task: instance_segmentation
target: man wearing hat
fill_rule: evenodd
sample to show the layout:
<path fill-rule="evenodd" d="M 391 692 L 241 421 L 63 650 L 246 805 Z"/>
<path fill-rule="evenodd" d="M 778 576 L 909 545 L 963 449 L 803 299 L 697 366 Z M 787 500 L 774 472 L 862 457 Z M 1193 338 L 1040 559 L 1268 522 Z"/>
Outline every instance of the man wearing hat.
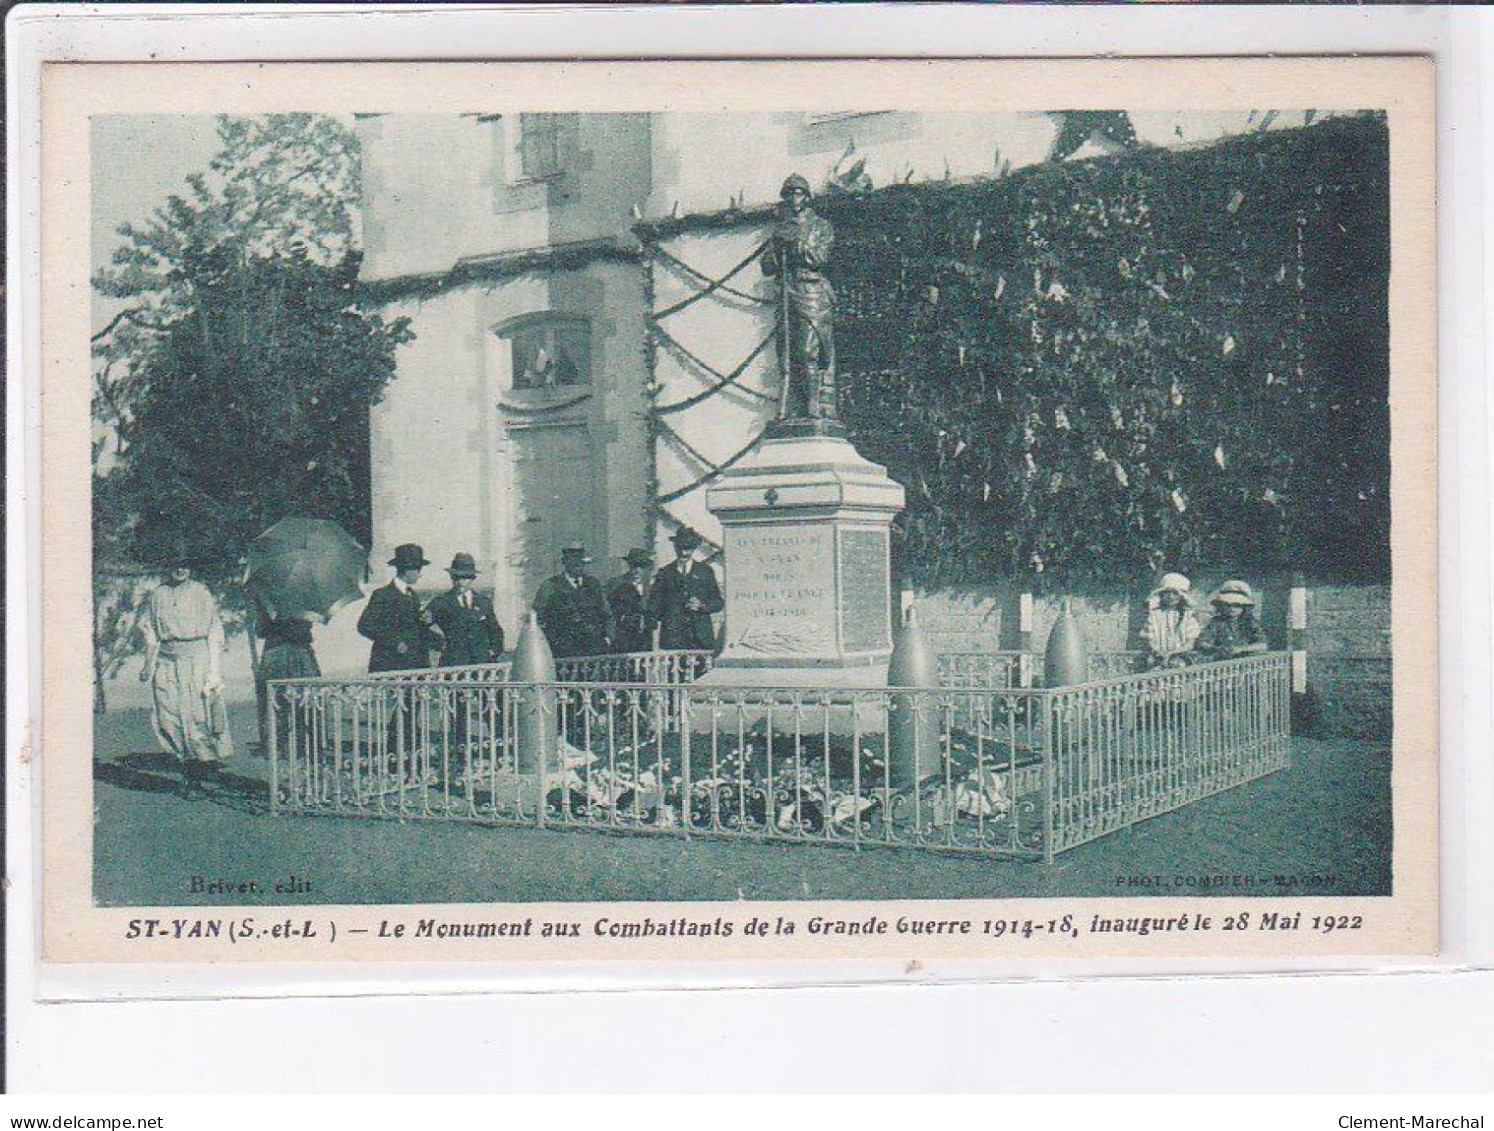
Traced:
<path fill-rule="evenodd" d="M 555 657 L 600 655 L 607 652 L 612 630 L 610 608 L 601 582 L 586 572 L 584 567 L 590 561 L 582 545 L 572 544 L 562 549 L 562 572 L 544 581 L 536 595 L 533 607 Z"/>
<path fill-rule="evenodd" d="M 684 526 L 671 538 L 676 550 L 676 560 L 659 570 L 655 576 L 651 594 L 651 614 L 660 627 L 659 648 L 666 650 L 691 650 L 714 651 L 716 642 L 710 615 L 723 609 L 724 601 L 713 570 L 709 565 L 695 560 L 695 552 L 703 539 L 692 529 Z"/>
<path fill-rule="evenodd" d="M 445 667 L 491 663 L 499 659 L 504 650 L 504 632 L 497 619 L 491 600 L 472 588 L 478 573 L 473 554 L 460 552 L 455 554 L 447 571 L 452 581 L 451 588 L 430 601 L 427 610 L 442 635 L 440 666 Z"/>
<path fill-rule="evenodd" d="M 389 563 L 396 573 L 390 583 L 372 593 L 357 625 L 359 634 L 372 641 L 369 669 L 370 673 L 429 667 L 429 651 L 439 645 L 432 615 L 423 609 L 413 587 L 428 562 L 424 557 L 422 548 L 415 544 L 399 545 Z"/>
<path fill-rule="evenodd" d="M 1222 584 L 1209 599 L 1214 614 L 1200 637 L 1197 650 L 1208 659 L 1224 660 L 1244 655 L 1265 652 L 1267 645 L 1255 614 L 1256 600 L 1250 586 L 1242 580 L 1229 580 Z"/>
<path fill-rule="evenodd" d="M 646 652 L 653 650 L 656 621 L 650 609 L 652 556 L 646 549 L 631 549 L 624 559 L 628 567 L 628 573 L 615 581 L 608 595 L 614 619 L 615 630 L 612 642 L 613 650 L 620 653 Z"/>

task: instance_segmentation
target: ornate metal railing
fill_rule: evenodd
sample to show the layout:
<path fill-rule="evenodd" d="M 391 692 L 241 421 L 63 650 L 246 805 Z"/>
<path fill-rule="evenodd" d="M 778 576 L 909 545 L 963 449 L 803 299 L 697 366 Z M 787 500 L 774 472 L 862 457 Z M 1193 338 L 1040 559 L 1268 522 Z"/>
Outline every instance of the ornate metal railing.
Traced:
<path fill-rule="evenodd" d="M 414 678 L 443 683 L 459 682 L 463 683 L 507 681 L 511 677 L 512 663 L 505 660 L 485 664 L 469 665 L 457 665 L 434 668 L 409 669 L 368 674 L 366 680 L 377 682 L 400 682 Z"/>
<path fill-rule="evenodd" d="M 1289 656 L 1280 653 L 1058 688 L 825 689 L 704 687 L 692 684 L 444 681 L 433 671 L 401 680 L 289 680 L 272 682 L 271 791 L 276 812 L 424 819 L 854 845 L 882 845 L 1051 859 L 1055 853 L 1286 766 L 1289 753 Z"/>
<path fill-rule="evenodd" d="M 1042 684 L 1043 656 L 1029 652 L 1009 650 L 1003 651 L 941 653 L 936 657 L 941 686 L 956 688 L 1003 689 L 1013 687 L 1034 687 Z M 1132 673 L 1140 668 L 1143 654 L 1136 651 L 1092 652 L 1088 657 L 1088 678 L 1101 679 Z"/>
<path fill-rule="evenodd" d="M 1143 673 L 1046 691 L 1046 747 L 1050 755 L 1051 774 L 1046 805 L 1051 827 L 1050 852 L 1059 852 L 1289 766 L 1290 758 L 1290 653 L 1281 652 Z"/>
<path fill-rule="evenodd" d="M 564 682 L 609 683 L 645 683 L 674 685 L 692 682 L 711 669 L 715 656 L 711 651 L 671 650 L 557 658 L 555 662 L 557 679 Z"/>

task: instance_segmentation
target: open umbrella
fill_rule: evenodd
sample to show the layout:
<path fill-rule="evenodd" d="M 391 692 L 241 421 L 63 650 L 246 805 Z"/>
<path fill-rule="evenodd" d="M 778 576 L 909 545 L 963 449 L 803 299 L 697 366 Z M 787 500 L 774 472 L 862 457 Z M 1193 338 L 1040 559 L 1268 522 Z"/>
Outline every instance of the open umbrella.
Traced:
<path fill-rule="evenodd" d="M 365 549 L 334 521 L 291 517 L 277 523 L 251 542 L 248 552 L 245 586 L 276 619 L 315 617 L 325 622 L 339 607 L 362 598 L 360 583 L 367 578 L 367 557 Z"/>

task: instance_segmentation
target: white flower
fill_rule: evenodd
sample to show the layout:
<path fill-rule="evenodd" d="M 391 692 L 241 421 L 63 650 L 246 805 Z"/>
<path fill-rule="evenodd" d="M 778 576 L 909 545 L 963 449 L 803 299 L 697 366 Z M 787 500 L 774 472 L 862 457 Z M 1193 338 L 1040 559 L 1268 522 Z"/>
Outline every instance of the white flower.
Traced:
<path fill-rule="evenodd" d="M 1226 466 L 1226 459 L 1225 452 L 1221 444 L 1216 446 L 1213 453 L 1213 458 L 1217 465 L 1223 470 Z"/>
<path fill-rule="evenodd" d="M 1186 501 L 1179 490 L 1175 489 L 1171 492 L 1171 501 L 1176 510 L 1180 513 L 1185 512 L 1187 508 Z"/>
<path fill-rule="evenodd" d="M 1235 350 L 1236 346 L 1236 342 L 1232 335 L 1226 335 L 1223 344 L 1222 350 L 1223 354 L 1227 356 Z"/>
<path fill-rule="evenodd" d="M 1119 463 L 1113 464 L 1113 472 L 1118 484 L 1123 488 L 1129 486 L 1129 478 L 1123 467 Z"/>
<path fill-rule="evenodd" d="M 1071 427 L 1071 423 L 1063 406 L 1057 406 L 1054 411 L 1054 419 L 1055 427 L 1061 430 L 1069 430 Z"/>

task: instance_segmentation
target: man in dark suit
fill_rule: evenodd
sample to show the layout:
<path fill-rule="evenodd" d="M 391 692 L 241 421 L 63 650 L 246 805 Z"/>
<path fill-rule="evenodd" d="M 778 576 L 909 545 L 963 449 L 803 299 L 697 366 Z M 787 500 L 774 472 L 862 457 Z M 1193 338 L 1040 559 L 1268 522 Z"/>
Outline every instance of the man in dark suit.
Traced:
<path fill-rule="evenodd" d="M 664 650 L 715 650 L 715 636 L 710 615 L 723 610 L 724 600 L 713 570 L 709 565 L 695 560 L 695 553 L 702 540 L 693 529 L 684 526 L 672 537 L 677 559 L 659 570 L 654 577 L 650 600 L 652 614 L 660 626 L 659 647 Z"/>
<path fill-rule="evenodd" d="M 369 662 L 369 673 L 430 667 L 430 650 L 439 645 L 433 618 L 424 610 L 413 588 L 427 562 L 420 545 L 404 544 L 397 547 L 388 564 L 394 567 L 395 575 L 389 584 L 372 592 L 357 625 L 358 633 L 373 642 Z"/>
<path fill-rule="evenodd" d="M 612 642 L 613 650 L 620 653 L 648 652 L 652 650 L 656 623 L 650 609 L 652 555 L 645 549 L 632 549 L 625 557 L 629 573 L 615 581 L 608 595 L 614 619 L 615 633 Z"/>
<path fill-rule="evenodd" d="M 602 583 L 584 571 L 589 560 L 582 545 L 572 544 L 562 549 L 562 571 L 544 582 L 536 595 L 533 607 L 555 657 L 593 656 L 607 652 L 612 631 L 611 614 Z"/>
<path fill-rule="evenodd" d="M 504 632 L 497 619 L 491 600 L 473 589 L 473 583 L 478 573 L 472 554 L 456 553 L 447 571 L 453 580 L 451 588 L 433 599 L 426 608 L 443 637 L 440 660 L 440 667 L 486 664 L 497 661 L 504 650 Z"/>
<path fill-rule="evenodd" d="M 430 667 L 430 651 L 439 644 L 432 616 L 424 610 L 413 587 L 427 562 L 419 544 L 401 544 L 388 564 L 394 567 L 395 575 L 389 584 L 373 591 L 357 624 L 358 633 L 372 641 L 369 674 Z M 414 773 L 416 753 L 423 742 L 417 726 L 423 713 L 416 700 L 429 692 L 391 684 L 383 699 L 387 720 L 384 731 L 389 771 L 402 775 Z"/>

